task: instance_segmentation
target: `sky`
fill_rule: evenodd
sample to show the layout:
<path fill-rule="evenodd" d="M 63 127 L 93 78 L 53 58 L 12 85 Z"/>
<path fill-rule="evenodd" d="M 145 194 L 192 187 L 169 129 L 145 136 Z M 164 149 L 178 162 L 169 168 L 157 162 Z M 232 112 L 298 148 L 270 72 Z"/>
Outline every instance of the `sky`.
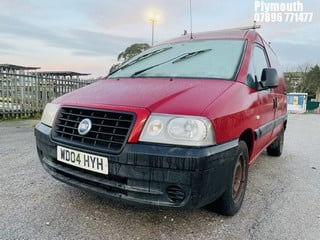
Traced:
<path fill-rule="evenodd" d="M 163 41 L 180 36 L 184 30 L 190 31 L 190 0 L 68 0 L 0 0 L 0 64 L 11 64 L 36 67 L 41 67 L 41 71 L 73 71 L 85 73 L 91 73 L 91 77 L 98 77 L 107 75 L 109 69 L 117 60 L 118 54 L 134 43 L 151 43 L 152 29 L 148 16 L 151 11 L 159 15 L 159 21 L 155 23 L 154 36 L 155 45 Z M 316 0 L 266 0 L 262 1 L 250 0 L 235 1 L 201 0 L 192 0 L 192 24 L 193 32 L 200 32 L 253 25 L 255 14 L 265 15 L 266 8 L 262 9 L 261 6 L 270 7 L 269 3 L 282 4 L 295 2 L 303 5 L 303 9 L 293 13 L 298 14 L 313 13 L 311 21 L 301 22 L 302 18 L 287 22 L 284 14 L 291 9 L 286 8 L 284 12 L 274 11 L 274 14 L 281 14 L 282 18 L 274 22 L 260 19 L 261 29 L 257 30 L 271 45 L 277 54 L 285 70 L 295 70 L 298 66 L 320 64 L 320 2 Z"/>

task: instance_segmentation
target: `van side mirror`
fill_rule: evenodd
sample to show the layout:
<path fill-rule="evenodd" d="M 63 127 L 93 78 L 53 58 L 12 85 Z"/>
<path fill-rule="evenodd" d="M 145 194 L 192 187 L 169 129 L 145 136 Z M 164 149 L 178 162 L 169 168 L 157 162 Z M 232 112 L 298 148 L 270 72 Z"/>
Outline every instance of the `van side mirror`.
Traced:
<path fill-rule="evenodd" d="M 264 68 L 262 72 L 261 78 L 261 82 L 264 88 L 274 88 L 278 87 L 279 83 L 279 80 L 277 70 L 273 68 Z"/>

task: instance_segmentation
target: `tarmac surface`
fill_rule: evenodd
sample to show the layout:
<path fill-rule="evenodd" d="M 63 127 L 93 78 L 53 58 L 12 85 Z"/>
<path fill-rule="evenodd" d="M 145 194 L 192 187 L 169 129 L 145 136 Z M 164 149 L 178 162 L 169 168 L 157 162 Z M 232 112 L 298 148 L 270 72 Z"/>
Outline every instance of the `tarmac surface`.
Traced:
<path fill-rule="evenodd" d="M 144 209 L 128 206 L 67 185 L 54 179 L 45 172 L 40 163 L 37 156 L 33 131 L 36 121 L 29 120 L 0 122 L 0 239 L 124 239 L 259 239 L 312 239 L 316 240 L 320 238 L 320 115 L 289 115 L 287 130 L 285 134 L 284 154 L 280 157 L 270 157 L 263 153 L 249 170 L 249 179 L 246 194 L 242 208 L 235 217 L 224 217 L 211 212 L 205 208 L 190 210 L 174 210 Z"/>

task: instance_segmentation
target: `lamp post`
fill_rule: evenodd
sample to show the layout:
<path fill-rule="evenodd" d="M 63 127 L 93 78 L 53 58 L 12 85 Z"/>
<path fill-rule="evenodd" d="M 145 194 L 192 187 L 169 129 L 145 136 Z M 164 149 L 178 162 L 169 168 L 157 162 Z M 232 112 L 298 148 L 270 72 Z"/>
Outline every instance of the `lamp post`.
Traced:
<path fill-rule="evenodd" d="M 154 34 L 155 24 L 157 21 L 158 23 L 160 19 L 160 15 L 159 14 L 154 12 L 150 12 L 149 14 L 149 18 L 148 18 L 152 25 L 152 39 L 151 43 L 153 44 L 151 44 L 153 47 L 154 43 Z"/>

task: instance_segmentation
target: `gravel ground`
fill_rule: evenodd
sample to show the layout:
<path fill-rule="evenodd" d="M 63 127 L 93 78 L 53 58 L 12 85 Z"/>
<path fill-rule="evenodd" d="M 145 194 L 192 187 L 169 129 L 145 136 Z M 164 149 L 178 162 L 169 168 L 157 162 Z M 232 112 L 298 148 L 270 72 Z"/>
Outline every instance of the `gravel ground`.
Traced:
<path fill-rule="evenodd" d="M 206 209 L 197 209 L 188 211 L 174 210 L 142 209 L 124 205 L 69 186 L 55 180 L 44 171 L 37 157 L 33 132 L 35 121 L 16 121 L 0 122 L 0 239 L 158 239 L 291 239 L 320 239 L 320 160 L 319 156 L 320 132 L 320 115 L 290 115 L 285 136 L 284 154 L 279 158 L 270 157 L 263 153 L 249 170 L 249 181 L 243 207 L 235 217 L 224 217 L 211 212 Z"/>

